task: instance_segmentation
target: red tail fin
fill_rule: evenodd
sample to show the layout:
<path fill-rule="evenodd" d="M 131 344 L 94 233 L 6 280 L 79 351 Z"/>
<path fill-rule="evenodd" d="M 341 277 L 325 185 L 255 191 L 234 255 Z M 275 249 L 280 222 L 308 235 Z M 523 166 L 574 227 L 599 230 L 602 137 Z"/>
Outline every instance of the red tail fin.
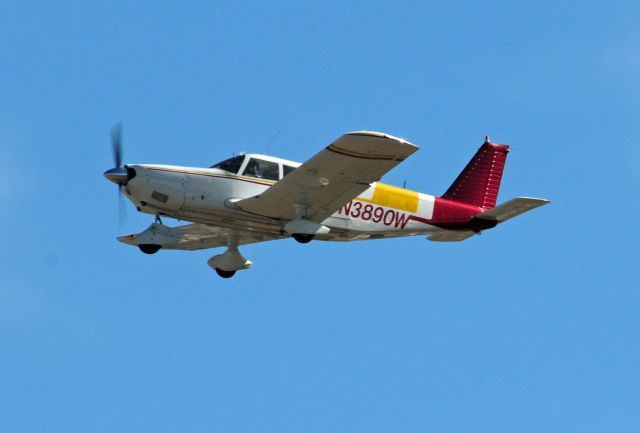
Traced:
<path fill-rule="evenodd" d="M 507 154 L 509 151 L 509 146 L 490 143 L 488 136 L 485 142 L 442 197 L 445 198 L 459 201 L 487 209 L 495 207 Z"/>

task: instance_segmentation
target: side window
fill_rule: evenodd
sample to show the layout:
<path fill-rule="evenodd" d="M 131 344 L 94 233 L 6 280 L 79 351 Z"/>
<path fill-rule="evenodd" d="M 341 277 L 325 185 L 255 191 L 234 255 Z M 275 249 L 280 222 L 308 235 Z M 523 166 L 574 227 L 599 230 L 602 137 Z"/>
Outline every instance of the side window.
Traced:
<path fill-rule="evenodd" d="M 272 180 L 279 180 L 279 170 L 278 163 L 251 158 L 246 167 L 243 174 L 247 176 Z"/>
<path fill-rule="evenodd" d="M 289 174 L 294 170 L 295 170 L 295 167 L 287 166 L 288 165 L 283 165 L 283 177 L 285 177 Z"/>

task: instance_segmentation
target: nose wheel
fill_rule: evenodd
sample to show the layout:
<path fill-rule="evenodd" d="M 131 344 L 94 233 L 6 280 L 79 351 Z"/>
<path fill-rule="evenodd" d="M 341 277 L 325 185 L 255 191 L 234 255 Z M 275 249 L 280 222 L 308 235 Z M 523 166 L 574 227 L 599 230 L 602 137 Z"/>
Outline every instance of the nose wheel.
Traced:
<path fill-rule="evenodd" d="M 161 249 L 161 245 L 149 243 L 145 243 L 143 244 L 139 244 L 138 247 L 143 253 L 151 255 L 157 253 Z M 155 235 L 157 230 L 157 226 L 160 226 L 160 229 L 164 227 L 159 215 L 156 214 L 154 224 L 151 225 L 148 230 L 151 230 L 152 235 Z M 155 236 L 151 236 L 150 241 L 156 241 Z"/>
<path fill-rule="evenodd" d="M 154 254 L 160 250 L 161 246 L 160 245 L 150 244 L 141 244 L 137 246 L 141 249 L 139 250 L 146 254 Z"/>

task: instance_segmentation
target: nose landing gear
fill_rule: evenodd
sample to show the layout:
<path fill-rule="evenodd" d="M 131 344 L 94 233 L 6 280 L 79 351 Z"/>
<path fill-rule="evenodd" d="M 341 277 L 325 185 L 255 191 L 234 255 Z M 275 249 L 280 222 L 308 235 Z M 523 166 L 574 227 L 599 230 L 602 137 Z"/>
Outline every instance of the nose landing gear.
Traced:
<path fill-rule="evenodd" d="M 154 254 L 160 250 L 161 246 L 160 245 L 150 244 L 142 244 L 138 245 L 138 247 L 143 253 L 148 254 Z"/>
<path fill-rule="evenodd" d="M 141 252 L 151 255 L 157 253 L 163 246 L 154 242 L 160 241 L 163 235 L 166 235 L 165 231 L 167 230 L 161 220 L 159 215 L 156 215 L 154 223 L 144 232 L 144 237 L 142 234 L 138 235 L 144 243 L 141 243 L 137 245 Z"/>

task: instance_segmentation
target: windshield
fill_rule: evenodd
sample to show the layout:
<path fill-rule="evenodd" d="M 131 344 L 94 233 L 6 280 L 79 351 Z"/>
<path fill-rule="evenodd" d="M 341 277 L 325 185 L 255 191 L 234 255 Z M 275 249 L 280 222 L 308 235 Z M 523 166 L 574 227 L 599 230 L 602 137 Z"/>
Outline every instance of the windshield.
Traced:
<path fill-rule="evenodd" d="M 236 156 L 223 161 L 210 167 L 213 168 L 217 168 L 235 174 L 237 174 L 243 162 L 245 157 L 244 155 L 239 155 L 241 156 Z"/>

